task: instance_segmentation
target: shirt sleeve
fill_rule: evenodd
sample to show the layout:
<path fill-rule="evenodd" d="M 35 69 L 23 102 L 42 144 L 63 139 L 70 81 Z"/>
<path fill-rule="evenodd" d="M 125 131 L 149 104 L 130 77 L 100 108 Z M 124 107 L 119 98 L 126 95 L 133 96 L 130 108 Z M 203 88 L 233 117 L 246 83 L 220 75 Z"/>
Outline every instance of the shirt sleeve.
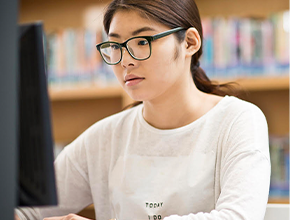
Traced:
<path fill-rule="evenodd" d="M 17 208 L 15 211 L 21 220 L 37 220 L 45 218 L 43 217 L 59 216 L 66 215 L 70 213 L 76 213 L 80 211 L 87 206 L 93 203 L 88 179 L 87 162 L 86 158 L 85 137 L 84 133 L 73 142 L 64 149 L 57 158 L 54 163 L 56 176 L 56 180 L 58 199 L 58 206 L 37 208 L 38 207 Z"/>
<path fill-rule="evenodd" d="M 215 181 L 220 181 L 221 192 L 216 203 L 215 209 L 208 213 L 200 212 L 182 216 L 173 215 L 163 219 L 166 220 L 251 220 L 263 220 L 265 214 L 269 192 L 271 166 L 269 152 L 268 129 L 266 120 L 262 112 L 255 106 L 237 116 L 233 123 L 228 125 L 228 133 L 225 137 L 220 168 L 220 179 Z"/>

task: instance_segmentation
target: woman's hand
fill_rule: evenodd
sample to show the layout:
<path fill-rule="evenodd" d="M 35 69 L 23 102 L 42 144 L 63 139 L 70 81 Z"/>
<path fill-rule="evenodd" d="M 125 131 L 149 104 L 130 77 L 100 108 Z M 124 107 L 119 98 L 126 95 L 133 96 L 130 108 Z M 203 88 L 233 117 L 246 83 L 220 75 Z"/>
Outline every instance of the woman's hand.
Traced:
<path fill-rule="evenodd" d="M 90 220 L 90 219 L 82 217 L 78 215 L 74 214 L 69 214 L 69 215 L 57 217 L 52 217 L 42 219 L 44 220 Z"/>

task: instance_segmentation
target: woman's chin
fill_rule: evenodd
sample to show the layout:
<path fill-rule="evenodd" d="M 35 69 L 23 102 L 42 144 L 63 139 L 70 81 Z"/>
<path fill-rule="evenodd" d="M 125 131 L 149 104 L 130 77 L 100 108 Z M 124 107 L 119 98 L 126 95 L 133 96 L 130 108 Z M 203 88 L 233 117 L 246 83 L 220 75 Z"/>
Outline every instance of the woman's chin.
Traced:
<path fill-rule="evenodd" d="M 148 100 L 148 96 L 146 95 L 130 91 L 128 92 L 127 90 L 127 94 L 129 95 L 132 100 L 137 101 L 144 101 Z"/>

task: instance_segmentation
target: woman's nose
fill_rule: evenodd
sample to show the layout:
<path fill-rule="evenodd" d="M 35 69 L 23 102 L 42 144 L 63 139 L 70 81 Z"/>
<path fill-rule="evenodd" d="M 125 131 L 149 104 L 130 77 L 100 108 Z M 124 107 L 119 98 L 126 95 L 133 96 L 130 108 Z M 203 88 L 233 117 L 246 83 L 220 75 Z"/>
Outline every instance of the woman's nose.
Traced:
<path fill-rule="evenodd" d="M 122 50 L 122 55 L 123 53 L 121 63 L 124 68 L 133 67 L 137 65 L 137 60 L 134 59 L 129 53 L 127 49 L 123 47 Z"/>

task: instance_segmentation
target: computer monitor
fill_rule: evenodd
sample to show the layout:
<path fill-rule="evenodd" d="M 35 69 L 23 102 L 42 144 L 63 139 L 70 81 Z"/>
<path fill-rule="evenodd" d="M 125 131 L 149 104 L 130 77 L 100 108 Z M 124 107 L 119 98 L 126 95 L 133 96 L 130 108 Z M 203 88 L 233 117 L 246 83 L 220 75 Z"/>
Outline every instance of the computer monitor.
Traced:
<path fill-rule="evenodd" d="M 10 0 L 5 2 L 1 1 L 0 5 L 0 28 L 1 32 L 0 39 L 0 111 L 0 178 L 0 201 L 1 219 L 10 220 L 14 220 L 14 209 L 16 202 L 16 166 L 17 149 L 16 139 L 17 119 L 16 115 L 17 107 L 16 76 L 18 66 L 17 61 L 18 54 L 17 51 L 18 46 L 17 31 L 18 10 L 19 5 L 17 0 Z"/>
<path fill-rule="evenodd" d="M 18 206 L 32 206 L 57 205 L 57 199 L 55 177 L 53 161 L 54 161 L 53 148 L 53 141 L 51 127 L 50 108 L 50 104 L 48 96 L 46 71 L 44 58 L 43 33 L 43 26 L 40 21 L 35 23 L 23 24 L 19 25 L 19 49 L 18 102 L 18 158 L 19 162 L 18 167 Z"/>

